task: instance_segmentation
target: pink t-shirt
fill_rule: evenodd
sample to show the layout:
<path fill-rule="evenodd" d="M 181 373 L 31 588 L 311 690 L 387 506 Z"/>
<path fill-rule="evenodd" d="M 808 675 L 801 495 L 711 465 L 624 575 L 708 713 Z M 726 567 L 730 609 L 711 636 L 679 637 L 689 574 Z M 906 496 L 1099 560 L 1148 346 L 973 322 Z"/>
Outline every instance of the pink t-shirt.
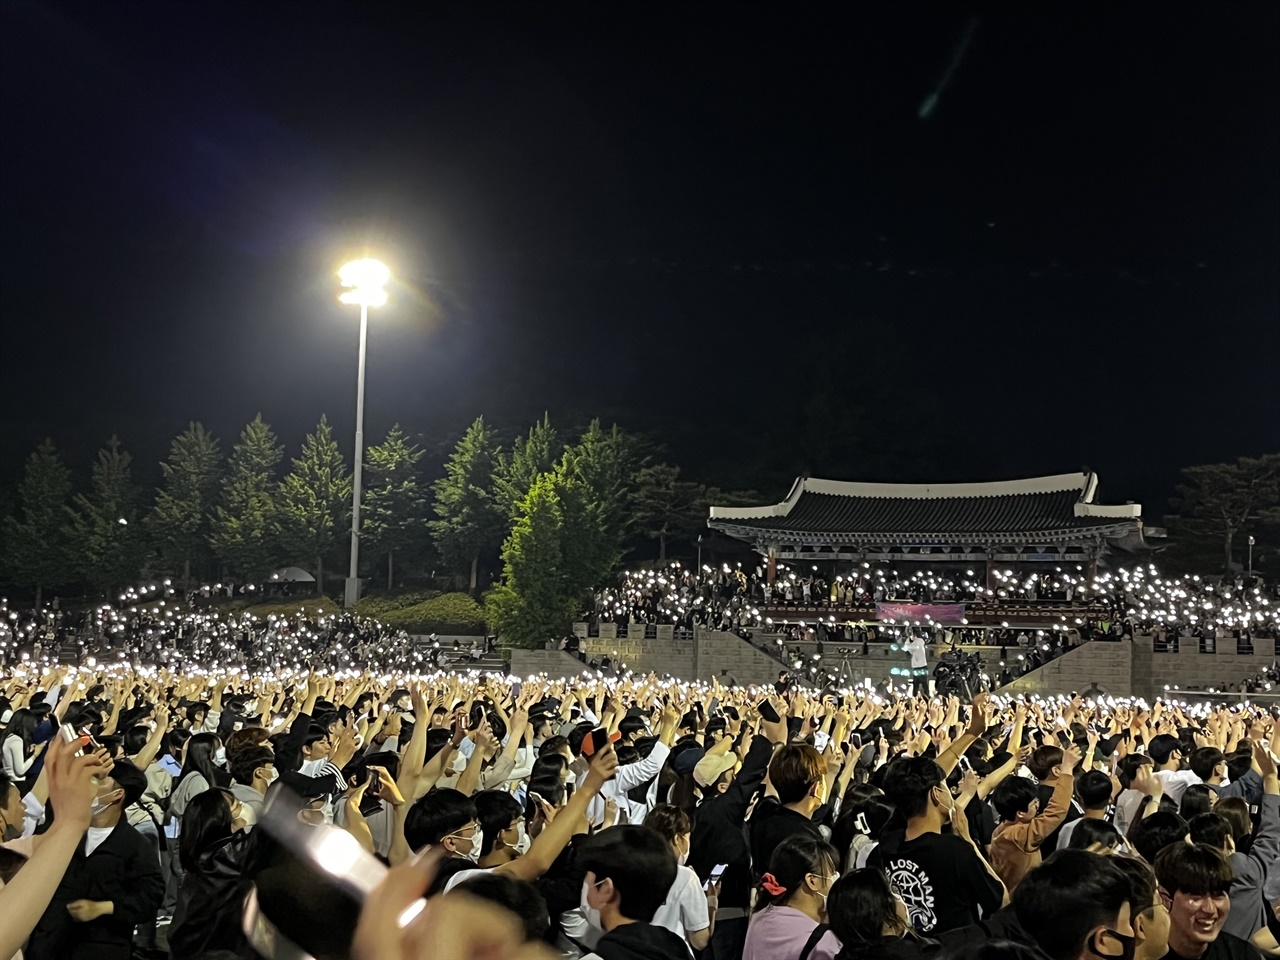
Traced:
<path fill-rule="evenodd" d="M 750 919 L 742 960 L 797 960 L 818 923 L 800 910 L 790 907 L 769 905 L 758 912 Z M 810 960 L 834 960 L 843 945 L 829 929 L 809 955 Z"/>

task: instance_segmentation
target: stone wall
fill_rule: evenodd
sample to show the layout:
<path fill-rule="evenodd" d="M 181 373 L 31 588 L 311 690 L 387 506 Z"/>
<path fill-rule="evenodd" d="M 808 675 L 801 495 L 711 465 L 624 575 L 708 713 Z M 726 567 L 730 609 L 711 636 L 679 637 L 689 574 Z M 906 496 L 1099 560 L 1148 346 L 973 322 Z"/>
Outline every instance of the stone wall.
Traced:
<path fill-rule="evenodd" d="M 1133 644 L 1127 641 L 1111 642 L 1097 641 L 1081 645 L 1007 685 L 1001 689 L 1001 693 L 1019 693 L 1045 695 L 1075 692 L 1083 693 L 1095 685 L 1104 693 L 1115 696 L 1132 696 Z"/>
<path fill-rule="evenodd" d="M 575 655 L 559 650 L 530 650 L 518 648 L 511 648 L 510 672 L 513 676 L 522 677 L 543 673 L 554 678 L 577 676 L 587 667 Z"/>

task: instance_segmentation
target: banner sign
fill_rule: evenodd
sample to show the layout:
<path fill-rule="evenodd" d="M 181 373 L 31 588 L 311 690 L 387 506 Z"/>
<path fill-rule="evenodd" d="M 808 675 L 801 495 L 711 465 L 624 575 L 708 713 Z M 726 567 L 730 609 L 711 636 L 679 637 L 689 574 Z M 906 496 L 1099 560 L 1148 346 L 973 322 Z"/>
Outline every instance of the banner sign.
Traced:
<path fill-rule="evenodd" d="M 897 622 L 924 621 L 928 618 L 934 622 L 945 623 L 960 623 L 965 617 L 965 603 L 941 604 L 926 604 L 895 602 L 876 602 L 876 616 L 879 621 L 893 620 Z"/>

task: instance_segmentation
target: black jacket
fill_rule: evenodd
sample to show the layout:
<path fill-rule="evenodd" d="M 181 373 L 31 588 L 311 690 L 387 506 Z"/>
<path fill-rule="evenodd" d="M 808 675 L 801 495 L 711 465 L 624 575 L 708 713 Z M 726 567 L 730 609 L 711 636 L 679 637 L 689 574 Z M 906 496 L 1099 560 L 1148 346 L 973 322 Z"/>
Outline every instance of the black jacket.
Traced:
<path fill-rule="evenodd" d="M 237 953 L 244 951 L 247 942 L 240 928 L 244 901 L 252 880 L 245 875 L 246 864 L 251 858 L 254 834 L 241 831 L 198 856 L 196 869 L 183 875 L 168 941 L 172 957 L 195 957 L 209 951 L 221 950 Z"/>
<path fill-rule="evenodd" d="M 157 912 L 163 898 L 164 882 L 153 844 L 122 819 L 90 856 L 85 857 L 83 837 L 54 895 L 32 934 L 25 955 L 30 960 L 129 960 L 133 927 Z M 66 908 L 70 902 L 81 899 L 113 902 L 115 912 L 86 923 L 76 922 Z"/>
<path fill-rule="evenodd" d="M 762 783 L 773 752 L 772 745 L 766 737 L 756 736 L 749 747 L 740 770 L 726 792 L 707 797 L 696 810 L 688 864 L 705 883 L 716 864 L 724 863 L 728 865 L 721 879 L 721 892 L 719 901 L 721 908 L 747 908 L 754 879 L 751 874 L 750 849 L 744 832 L 746 813 L 752 798 Z"/>
<path fill-rule="evenodd" d="M 684 939 L 666 929 L 646 923 L 638 922 L 618 926 L 601 937 L 593 951 L 586 959 L 596 956 L 604 960 L 684 960 L 692 955 Z"/>
<path fill-rule="evenodd" d="M 750 843 L 754 874 L 757 879 L 768 871 L 770 860 L 775 849 L 784 842 L 794 837 L 805 836 L 819 840 L 823 839 L 818 823 L 806 816 L 784 806 L 774 798 L 766 797 L 757 803 L 750 822 Z"/>

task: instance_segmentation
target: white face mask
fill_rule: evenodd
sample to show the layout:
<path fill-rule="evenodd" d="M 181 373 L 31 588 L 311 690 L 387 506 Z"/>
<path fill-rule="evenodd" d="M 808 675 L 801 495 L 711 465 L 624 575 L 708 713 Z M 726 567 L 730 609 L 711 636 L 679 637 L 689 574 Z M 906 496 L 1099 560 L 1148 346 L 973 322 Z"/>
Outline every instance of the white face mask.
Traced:
<path fill-rule="evenodd" d="M 523 855 L 528 852 L 531 845 L 531 840 L 526 830 L 524 821 L 522 820 L 517 823 L 518 839 L 513 848 L 517 855 Z"/>
<path fill-rule="evenodd" d="M 216 766 L 225 767 L 227 761 L 225 747 L 219 747 L 214 756 L 213 761 Z"/>
<path fill-rule="evenodd" d="M 153 732 L 157 729 L 157 722 L 153 719 L 146 721 L 146 726 Z"/>
<path fill-rule="evenodd" d="M 103 801 L 95 797 L 92 803 L 91 810 L 91 817 L 96 817 L 100 815 L 110 808 L 116 801 Z"/>
<path fill-rule="evenodd" d="M 471 844 L 468 852 L 461 854 L 462 857 L 469 860 L 474 863 L 477 862 L 481 854 L 481 848 L 483 840 L 483 830 L 481 826 L 477 825 L 471 837 Z M 458 834 L 452 835 L 457 840 Z"/>
<path fill-rule="evenodd" d="M 271 772 L 271 774 L 267 781 L 269 786 L 275 782 L 280 776 L 278 769 L 273 766 Z"/>
<path fill-rule="evenodd" d="M 590 882 L 584 879 L 580 899 L 580 909 L 589 926 L 594 930 L 604 932 L 599 910 L 589 905 L 588 900 L 588 893 L 591 887 Z"/>

